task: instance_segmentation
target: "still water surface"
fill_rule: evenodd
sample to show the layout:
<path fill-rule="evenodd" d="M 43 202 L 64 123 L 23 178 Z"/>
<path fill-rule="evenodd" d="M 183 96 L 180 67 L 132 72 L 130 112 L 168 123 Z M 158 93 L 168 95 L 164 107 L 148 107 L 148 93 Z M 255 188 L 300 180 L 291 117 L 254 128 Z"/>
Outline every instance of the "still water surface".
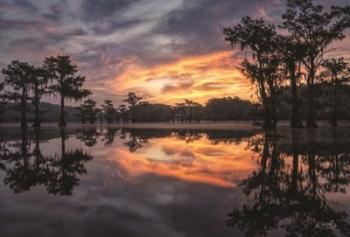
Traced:
<path fill-rule="evenodd" d="M 0 128 L 0 236 L 120 236 L 127 237 L 146 236 L 189 237 L 224 236 L 350 236 L 350 189 L 350 128 L 306 130 L 279 129 L 275 131 L 264 131 L 252 129 L 214 130 L 119 129 L 115 128 L 98 127 L 66 129 L 46 128 L 39 131 Z"/>

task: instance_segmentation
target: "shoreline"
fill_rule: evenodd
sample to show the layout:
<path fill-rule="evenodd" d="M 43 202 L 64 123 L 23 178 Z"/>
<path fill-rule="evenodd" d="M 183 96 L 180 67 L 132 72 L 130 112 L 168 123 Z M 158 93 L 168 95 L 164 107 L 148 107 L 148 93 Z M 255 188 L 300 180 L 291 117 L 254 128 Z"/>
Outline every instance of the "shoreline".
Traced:
<path fill-rule="evenodd" d="M 97 127 L 106 128 L 118 128 L 141 129 L 197 129 L 220 130 L 235 130 L 237 129 L 260 130 L 264 129 L 260 126 L 253 126 L 251 121 L 222 121 L 218 122 L 212 121 L 201 121 L 203 122 L 184 123 L 162 122 L 126 123 L 112 123 L 110 124 L 106 123 L 84 124 L 72 122 L 67 124 L 66 129 L 75 128 L 93 128 Z M 0 128 L 20 128 L 18 123 L 4 123 L 0 124 Z M 59 128 L 58 123 L 42 123 L 41 128 Z M 290 128 L 290 121 L 280 121 L 276 128 Z M 331 126 L 327 121 L 318 121 L 319 128 L 337 128 Z M 338 128 L 350 127 L 350 121 L 339 121 L 339 125 Z M 28 123 L 28 129 L 34 129 L 31 127 L 31 123 Z M 303 129 L 307 129 L 306 127 Z"/>

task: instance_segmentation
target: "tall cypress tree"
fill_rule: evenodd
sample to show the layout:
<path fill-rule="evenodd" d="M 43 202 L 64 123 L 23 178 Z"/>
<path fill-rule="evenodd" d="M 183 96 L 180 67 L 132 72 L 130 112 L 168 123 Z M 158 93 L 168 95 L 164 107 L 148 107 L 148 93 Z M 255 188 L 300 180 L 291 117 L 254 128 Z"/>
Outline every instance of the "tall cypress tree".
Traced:
<path fill-rule="evenodd" d="M 263 19 L 253 19 L 249 17 L 243 17 L 240 23 L 231 28 L 225 28 L 224 30 L 225 40 L 230 42 L 232 46 L 238 46 L 243 50 L 249 50 L 251 53 L 251 59 L 249 60 L 245 59 L 241 64 L 241 70 L 243 74 L 255 84 L 258 90 L 259 97 L 261 100 L 263 108 L 264 120 L 263 126 L 267 128 L 276 126 L 277 122 L 276 104 L 277 104 L 276 93 L 279 83 L 279 76 L 278 69 L 280 62 L 276 42 L 277 44 L 277 33 L 274 25 L 266 23 Z"/>
<path fill-rule="evenodd" d="M 78 71 L 77 66 L 72 63 L 69 56 L 58 56 L 56 57 L 45 58 L 45 67 L 48 71 L 51 79 L 54 84 L 49 87 L 54 93 L 60 95 L 60 100 L 61 110 L 59 126 L 63 127 L 66 126 L 65 115 L 64 107 L 66 99 L 79 100 L 85 97 L 92 93 L 82 87 L 85 81 L 85 77 L 80 75 L 76 75 Z"/>
<path fill-rule="evenodd" d="M 342 58 L 333 58 L 325 60 L 322 64 L 324 71 L 321 72 L 321 78 L 329 84 L 331 88 L 331 92 L 329 93 L 330 101 L 331 101 L 329 105 L 332 109 L 332 114 L 330 120 L 331 125 L 335 127 L 338 125 L 338 115 L 339 109 L 342 104 L 340 93 L 343 85 L 350 80 L 350 70 L 349 63 L 347 62 Z"/>
<path fill-rule="evenodd" d="M 34 69 L 34 74 L 30 82 L 31 87 L 33 92 L 32 100 L 34 107 L 34 120 L 33 127 L 37 128 L 40 127 L 41 120 L 40 117 L 40 102 L 42 98 L 45 94 L 49 93 L 48 83 L 50 77 L 49 72 L 47 69 L 46 71 L 44 67 L 38 67 Z"/>
<path fill-rule="evenodd" d="M 138 97 L 135 92 L 129 92 L 128 95 L 127 99 L 124 100 L 124 102 L 127 102 L 129 104 L 131 113 L 131 122 L 134 123 L 136 118 L 135 117 L 135 108 L 138 103 L 142 100 L 142 97 Z"/>
<path fill-rule="evenodd" d="M 10 90 L 5 92 L 5 97 L 11 101 L 19 102 L 19 109 L 21 116 L 21 128 L 27 128 L 27 120 L 28 104 L 30 89 L 30 84 L 35 74 L 35 68 L 27 63 L 19 61 L 12 61 L 7 67 L 2 70 L 2 72 L 5 76 L 5 82 L 4 80 L 6 86 L 10 87 Z"/>
<path fill-rule="evenodd" d="M 288 0 L 287 10 L 283 16 L 283 27 L 289 31 L 296 41 L 305 45 L 306 47 L 305 55 L 303 59 L 303 63 L 307 72 L 306 80 L 307 88 L 307 127 L 317 127 L 316 118 L 315 89 L 316 80 L 317 76 L 317 72 L 322 63 L 322 58 L 329 45 L 336 40 L 341 40 L 345 38 L 344 30 L 350 27 L 350 7 L 344 7 L 332 6 L 330 10 L 326 11 L 322 5 L 315 5 L 312 0 Z"/>
<path fill-rule="evenodd" d="M 305 45 L 298 42 L 293 39 L 293 37 L 287 36 L 279 36 L 278 43 L 279 53 L 284 66 L 283 65 L 283 70 L 286 77 L 290 84 L 292 97 L 291 100 L 292 108 L 291 123 L 291 127 L 295 128 L 299 128 L 303 127 L 301 116 L 301 111 L 300 107 L 301 101 L 299 97 L 298 88 L 302 73 L 301 68 L 302 60 L 305 54 L 306 49 Z"/>

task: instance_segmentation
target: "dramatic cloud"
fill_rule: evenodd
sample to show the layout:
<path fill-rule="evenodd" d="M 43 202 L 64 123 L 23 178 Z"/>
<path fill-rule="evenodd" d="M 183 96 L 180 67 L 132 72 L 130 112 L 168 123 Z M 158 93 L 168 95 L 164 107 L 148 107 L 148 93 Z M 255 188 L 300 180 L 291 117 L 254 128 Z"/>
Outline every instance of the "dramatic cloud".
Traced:
<path fill-rule="evenodd" d="M 70 54 L 81 71 L 87 78 L 87 87 L 94 91 L 94 96 L 99 102 L 106 98 L 110 98 L 119 103 L 129 90 L 134 90 L 151 99 L 172 103 L 187 97 L 204 103 L 208 97 L 215 96 L 237 95 L 246 98 L 250 98 L 246 80 L 239 75 L 234 67 L 240 55 L 230 52 L 229 45 L 223 40 L 222 27 L 234 25 L 244 15 L 263 18 L 268 21 L 278 22 L 285 5 L 285 0 L 229 0 L 167 0 L 59 0 L 0 0 L 0 67 L 3 67 L 15 59 L 28 61 L 33 64 L 40 64 L 45 57 L 60 54 Z M 347 39 L 343 43 L 334 45 L 341 53 L 349 55 L 350 47 Z M 336 4 L 345 5 L 347 0 L 337 0 Z M 322 0 L 321 3 L 329 5 L 329 1 Z M 183 62 L 189 63 L 186 67 L 181 66 Z M 196 66 L 198 59 L 202 63 Z M 176 64 L 180 69 L 173 68 Z M 218 56 L 224 52 L 225 56 Z M 152 72 L 152 75 L 145 75 Z"/>
<path fill-rule="evenodd" d="M 198 56 L 184 57 L 173 62 L 164 64 L 158 64 L 154 66 L 143 67 L 138 65 L 133 64 L 126 68 L 124 72 L 117 76 L 115 80 L 109 82 L 105 87 L 114 89 L 117 95 L 125 91 L 135 91 L 141 94 L 148 93 L 153 97 L 145 98 L 151 101 L 155 101 L 173 104 L 188 98 L 204 103 L 210 98 L 214 96 L 227 96 L 236 95 L 246 99 L 250 99 L 252 89 L 249 80 L 242 80 L 242 76 L 236 68 L 235 59 L 231 51 L 224 51 Z"/>

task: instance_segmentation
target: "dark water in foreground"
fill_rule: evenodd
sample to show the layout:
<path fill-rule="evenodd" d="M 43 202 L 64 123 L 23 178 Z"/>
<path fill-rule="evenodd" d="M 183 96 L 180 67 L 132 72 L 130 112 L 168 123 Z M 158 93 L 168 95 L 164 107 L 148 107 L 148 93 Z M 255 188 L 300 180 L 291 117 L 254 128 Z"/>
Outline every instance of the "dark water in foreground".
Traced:
<path fill-rule="evenodd" d="M 46 128 L 39 132 L 0 128 L 0 236 L 120 236 L 124 237 L 145 236 L 187 237 L 263 235 L 272 236 L 350 236 L 350 189 L 350 128 L 306 130 L 279 129 L 275 133 L 249 129 L 220 131 L 216 130 L 119 129 L 118 128 L 78 128 L 62 130 Z"/>

